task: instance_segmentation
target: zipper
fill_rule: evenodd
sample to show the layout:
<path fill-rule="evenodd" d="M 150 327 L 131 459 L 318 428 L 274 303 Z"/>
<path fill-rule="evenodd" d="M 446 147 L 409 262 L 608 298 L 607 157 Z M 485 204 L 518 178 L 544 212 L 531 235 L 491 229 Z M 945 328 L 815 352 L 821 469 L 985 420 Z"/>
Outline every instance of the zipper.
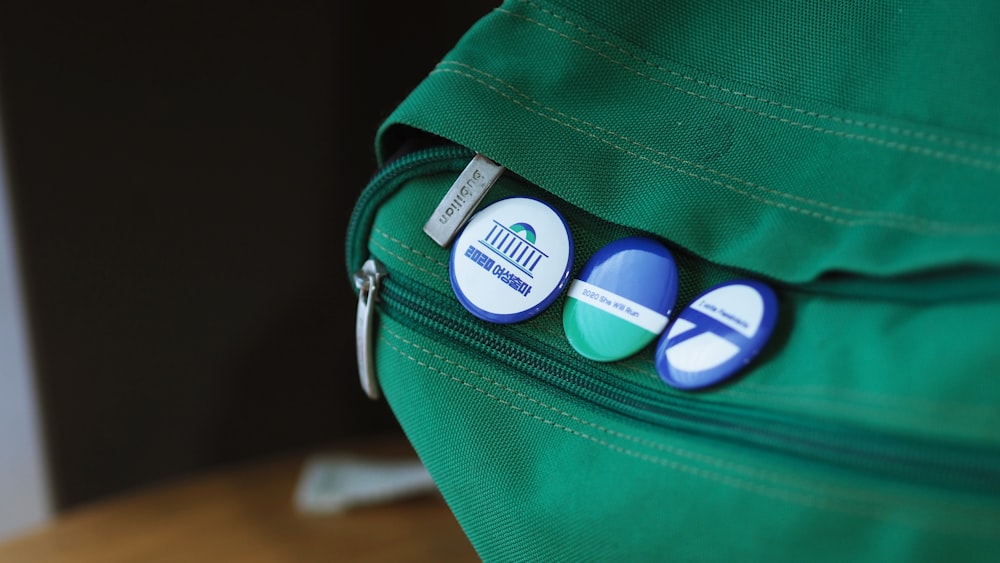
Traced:
<path fill-rule="evenodd" d="M 356 272 L 366 258 L 367 239 L 378 205 L 410 179 L 416 177 L 437 172 L 457 172 L 464 169 L 473 156 L 473 152 L 461 146 L 452 144 L 440 144 L 403 155 L 391 161 L 378 171 L 357 201 L 348 224 L 346 250 L 347 272 Z"/>
<path fill-rule="evenodd" d="M 991 494 L 1000 494 L 1000 452 L 984 449 L 812 421 L 749 409 L 704 402 L 692 397 L 652 392 L 646 388 L 627 384 L 611 385 L 614 376 L 595 377 L 601 366 L 550 348 L 541 349 L 529 338 L 518 338 L 515 331 L 503 326 L 484 326 L 454 313 L 452 304 L 414 280 L 396 274 L 382 285 L 380 295 L 381 313 L 425 334 L 435 334 L 472 350 L 506 369 L 528 374 L 542 383 L 562 390 L 601 409 L 672 431 L 707 436 L 717 440 L 835 465 L 922 483 Z"/>
<path fill-rule="evenodd" d="M 379 292 L 382 281 L 388 274 L 384 266 L 376 260 L 368 259 L 358 266 L 365 247 L 365 235 L 370 231 L 375 212 L 380 204 L 410 178 L 441 171 L 453 171 L 459 163 L 468 162 L 471 151 L 457 145 L 445 143 L 406 153 L 392 160 L 377 172 L 359 198 L 349 220 L 346 254 L 348 271 L 353 271 L 352 282 L 358 293 L 358 304 L 356 314 L 356 353 L 361 387 L 370 400 L 380 399 L 380 393 L 371 342 L 374 334 L 375 304 L 380 298 Z M 487 167 L 484 181 L 476 177 L 475 193 L 469 196 L 469 205 L 462 211 L 465 219 L 474 211 L 475 206 L 504 170 L 484 157 L 478 160 L 474 158 L 464 167 L 470 178 L 476 169 L 473 165 L 478 162 Z M 450 239 L 463 221 L 459 218 L 451 224 L 451 234 L 441 230 L 432 235 L 442 245 Z M 445 199 L 439 207 L 439 213 L 444 213 Z M 455 185 L 462 181 L 461 176 Z"/>
<path fill-rule="evenodd" d="M 541 383 L 564 391 L 601 409 L 672 431 L 706 436 L 712 439 L 884 476 L 979 494 L 1000 495 L 1000 452 L 996 450 L 795 417 L 753 408 L 707 402 L 688 394 L 656 393 L 651 389 L 623 381 L 614 385 L 615 377 L 602 366 L 542 345 L 506 325 L 485 326 L 453 312 L 455 304 L 401 272 L 389 274 L 375 259 L 368 258 L 354 275 L 359 293 L 357 348 L 362 385 L 370 398 L 379 398 L 376 370 L 372 357 L 374 310 L 425 334 L 434 334 L 468 348 L 510 370 L 529 374 Z M 377 206 L 412 176 L 436 172 L 464 170 L 474 153 L 463 147 L 444 145 L 409 154 L 393 162 L 376 175 L 356 207 L 348 237 L 348 263 L 357 264 Z"/>

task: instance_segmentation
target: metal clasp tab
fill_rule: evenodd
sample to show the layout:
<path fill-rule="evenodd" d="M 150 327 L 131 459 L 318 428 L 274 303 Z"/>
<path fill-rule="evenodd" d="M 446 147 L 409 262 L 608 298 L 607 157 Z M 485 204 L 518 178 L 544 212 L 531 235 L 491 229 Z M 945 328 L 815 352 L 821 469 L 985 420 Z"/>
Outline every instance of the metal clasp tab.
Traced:
<path fill-rule="evenodd" d="M 504 167 L 477 153 L 454 182 L 422 229 L 441 247 L 447 247 L 461 228 L 469 219 L 487 192 L 505 171 Z"/>

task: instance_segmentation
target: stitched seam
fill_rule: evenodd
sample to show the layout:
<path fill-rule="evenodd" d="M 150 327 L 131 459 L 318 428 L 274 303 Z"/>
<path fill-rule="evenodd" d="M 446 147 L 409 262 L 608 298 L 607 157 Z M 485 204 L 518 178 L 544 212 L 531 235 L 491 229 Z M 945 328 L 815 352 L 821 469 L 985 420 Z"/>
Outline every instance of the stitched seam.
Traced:
<path fill-rule="evenodd" d="M 498 83 L 532 104 L 543 110 L 579 123 L 620 139 L 634 146 L 681 163 L 698 168 L 770 194 L 827 209 L 832 212 L 850 215 L 881 217 L 897 220 L 901 223 L 910 223 L 919 229 L 922 224 L 927 228 L 943 230 L 953 229 L 957 227 L 971 229 L 981 228 L 981 225 L 943 222 L 892 212 L 861 210 L 843 207 L 770 188 L 738 177 L 670 154 L 584 120 L 547 106 L 529 96 L 504 80 L 478 68 L 458 61 L 441 61 L 441 65 L 453 65 L 465 68 L 482 75 Z"/>
<path fill-rule="evenodd" d="M 633 54 L 624 48 L 578 24 L 529 0 L 520 0 L 522 4 L 526 4 L 570 26 L 630 58 L 654 69 L 691 82 L 729 94 L 805 115 L 810 117 L 897 134 L 950 145 L 963 149 L 996 155 L 1000 155 L 1000 148 L 933 133 L 924 132 L 912 129 L 841 117 L 835 115 L 816 112 L 735 90 L 680 73 Z"/>
<path fill-rule="evenodd" d="M 743 382 L 739 387 L 746 388 L 750 393 L 742 393 L 749 396 L 768 395 L 775 398 L 785 398 L 829 402 L 838 401 L 853 407 L 858 407 L 857 403 L 845 401 L 861 401 L 875 403 L 870 408 L 882 410 L 886 407 L 897 407 L 902 406 L 909 409 L 916 409 L 928 412 L 936 412 L 941 410 L 958 409 L 965 411 L 978 411 L 984 414 L 995 414 L 997 411 L 995 406 L 954 402 L 942 402 L 926 400 L 912 397 L 891 396 L 874 393 L 822 387 L 779 387 L 762 385 Z M 913 416 L 923 416 L 919 413 L 913 413 Z M 839 395 L 835 397 L 830 395 Z"/>
<path fill-rule="evenodd" d="M 716 99 L 681 87 L 666 81 L 650 76 L 615 59 L 600 51 L 541 22 L 520 14 L 498 9 L 501 12 L 536 25 L 607 60 L 633 74 L 652 83 L 658 84 L 704 101 L 762 117 L 806 130 L 853 140 L 863 141 L 887 148 L 894 149 L 992 171 L 1000 170 L 1000 164 L 944 151 L 853 133 L 834 130 L 808 124 Z"/>
<path fill-rule="evenodd" d="M 420 257 L 425 259 L 438 266 L 447 270 L 448 264 L 440 261 L 433 257 L 411 247 L 403 242 L 399 239 L 383 231 L 376 226 L 372 229 L 376 233 L 406 250 Z"/>
<path fill-rule="evenodd" d="M 374 239 L 370 239 L 370 243 L 380 250 L 413 268 L 432 276 L 446 283 L 450 284 L 450 280 L 446 279 L 438 274 L 420 266 L 398 254 L 394 252 Z"/>
<path fill-rule="evenodd" d="M 877 506 L 860 504 L 881 495 L 873 491 L 849 491 L 859 497 L 856 506 L 843 501 L 795 492 L 722 474 L 669 459 L 634 451 L 564 425 L 524 409 L 469 382 L 431 366 L 397 347 L 383 337 L 382 341 L 401 356 L 434 373 L 443 376 L 515 411 L 560 430 L 592 442 L 612 451 L 705 479 L 788 502 L 871 517 L 882 516 L 884 512 Z M 673 448 L 667 452 L 682 457 L 678 452 L 685 452 L 689 458 L 705 457 L 705 462 L 720 469 L 730 469 L 747 476 L 776 480 L 778 485 L 799 481 L 792 477 L 744 467 L 715 458 Z M 462 369 L 545 409 L 544 403 L 486 378 L 467 368 Z M 826 490 L 834 494 L 844 494 L 843 490 L 835 489 L 816 482 L 802 482 L 805 488 Z M 590 423 L 552 407 L 546 407 L 573 420 L 600 430 L 601 426 Z M 964 507 L 958 512 L 995 517 L 992 512 L 978 510 L 974 507 Z M 430 352 L 410 342 L 388 329 L 384 329 L 396 338 L 426 352 Z M 884 501 L 889 504 L 907 499 L 884 497 Z M 960 525 L 956 531 L 966 533 L 973 532 L 967 527 Z M 940 530 L 948 529 L 938 520 L 933 527 Z M 922 508 L 935 511 L 940 510 L 940 506 Z M 945 510 L 954 510 L 954 505 L 946 505 Z M 454 363 L 440 358 L 450 365 L 461 367 Z"/>
<path fill-rule="evenodd" d="M 729 388 L 720 391 L 721 394 L 737 393 L 751 397 L 757 397 L 761 395 L 770 395 L 780 399 L 784 397 L 814 401 L 841 402 L 848 408 L 867 408 L 883 410 L 887 407 L 914 409 L 935 412 L 944 409 L 957 409 L 965 411 L 978 411 L 985 414 L 993 414 L 997 412 L 995 406 L 949 401 L 935 401 L 918 398 L 846 389 L 841 389 L 818 385 L 810 386 L 777 386 L 741 381 L 739 385 L 740 390 L 747 390 L 749 394 Z M 642 364 L 642 371 L 652 378 L 657 378 L 656 373 L 655 362 L 636 356 L 633 360 Z M 855 401 L 875 403 L 869 407 L 857 404 Z M 924 415 L 927 413 L 911 413 L 915 417 Z M 814 397 L 804 396 L 810 394 Z"/>
<path fill-rule="evenodd" d="M 716 179 L 704 176 L 672 166 L 666 163 L 638 154 L 597 135 L 550 116 L 545 115 L 478 78 L 467 73 L 451 69 L 436 69 L 430 74 L 445 73 L 455 74 L 479 83 L 511 101 L 525 110 L 601 142 L 623 153 L 661 168 L 681 174 L 716 185 L 764 204 L 832 223 L 850 227 L 869 225 L 875 225 L 926 234 L 947 234 L 960 230 L 956 227 L 945 232 L 886 220 L 868 219 L 850 220 L 829 216 L 822 213 L 767 199 Z M 992 231 L 996 228 L 989 224 L 988 228 L 977 228 L 976 231 Z"/>
<path fill-rule="evenodd" d="M 390 329 L 386 329 L 394 338 L 430 357 L 470 374 L 495 387 L 573 421 L 590 427 L 602 433 L 656 449 L 665 453 L 703 463 L 722 470 L 730 470 L 744 475 L 782 484 L 794 483 L 797 487 L 809 489 L 818 489 L 846 497 L 858 497 L 866 501 L 877 497 L 887 503 L 895 502 L 899 497 L 885 496 L 865 490 L 829 486 L 801 480 L 788 475 L 750 467 L 718 458 L 663 444 L 623 433 L 586 420 L 578 416 L 548 404 L 510 387 L 472 369 L 451 360 L 403 337 Z M 431 366 L 410 355 L 383 339 L 393 349 L 429 370 L 462 382 L 467 382 Z"/>
<path fill-rule="evenodd" d="M 756 477 L 781 484 L 798 483 L 803 488 L 817 488 L 836 493 L 843 492 L 825 485 L 806 482 L 768 471 L 754 469 L 749 467 L 647 440 L 614 431 L 542 402 L 486 376 L 437 354 L 403 337 L 390 329 L 384 329 L 394 338 L 436 359 L 476 377 L 491 385 L 542 408 L 603 433 L 694 461 L 699 461 L 721 470 L 731 470 L 749 477 Z M 409 354 L 384 338 L 382 340 L 396 352 L 426 369 L 481 392 L 489 397 L 524 413 L 529 412 L 461 378 L 434 367 Z M 611 444 L 593 436 L 560 425 L 575 434 L 607 446 Z M 856 490 L 848 490 L 846 496 L 857 496 L 863 499 L 871 498 L 866 491 Z M 543 422 L 558 425 L 558 423 L 532 413 L 532 416 Z"/>
<path fill-rule="evenodd" d="M 803 407 L 807 404 L 812 404 L 811 409 L 821 405 L 822 412 L 844 415 L 861 415 L 880 418 L 885 414 L 885 407 L 880 409 L 876 406 L 842 401 L 835 398 L 828 399 L 821 397 L 798 397 L 786 396 L 757 392 L 746 392 L 729 389 L 725 391 L 725 395 L 737 399 L 761 400 L 765 397 L 769 403 L 781 403 L 798 407 Z M 905 424 L 900 418 L 908 419 L 912 422 L 926 422 L 928 414 L 927 412 L 914 412 L 912 404 L 906 404 L 907 408 L 897 411 L 893 416 L 893 422 L 897 424 Z M 937 412 L 944 411 L 947 407 L 941 407 Z M 939 423 L 938 430 L 942 427 Z"/>
<path fill-rule="evenodd" d="M 778 400 L 798 406 L 802 406 L 802 402 L 821 402 L 831 404 L 829 412 L 879 414 L 888 407 L 908 409 L 905 413 L 906 417 L 920 418 L 942 410 L 955 409 L 966 411 L 975 411 L 983 415 L 996 414 L 996 408 L 992 406 L 954 402 L 940 402 L 901 396 L 892 396 L 866 392 L 817 386 L 809 387 L 779 387 L 740 381 L 738 390 L 731 388 L 720 390 L 720 395 L 749 398 L 769 397 L 769 400 Z M 653 379 L 657 379 L 655 364 L 643 359 L 636 359 L 644 368 L 635 367 L 635 371 L 640 371 Z M 871 405 L 860 404 L 856 401 L 875 403 Z M 810 393 L 814 396 L 805 396 Z"/>

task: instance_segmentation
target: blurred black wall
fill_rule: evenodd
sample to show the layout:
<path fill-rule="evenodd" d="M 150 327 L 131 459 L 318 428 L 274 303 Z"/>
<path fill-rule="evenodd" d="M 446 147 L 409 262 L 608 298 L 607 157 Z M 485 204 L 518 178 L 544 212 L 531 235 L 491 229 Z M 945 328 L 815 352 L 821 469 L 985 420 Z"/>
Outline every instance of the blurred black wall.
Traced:
<path fill-rule="evenodd" d="M 265 2 L 4 2 L 0 8 L 0 117 L 8 153 L 15 215 L 55 497 L 60 510 L 218 464 L 328 444 L 340 438 L 399 431 L 386 404 L 365 399 L 357 382 L 353 339 L 355 299 L 344 264 L 344 235 L 352 204 L 374 169 L 373 140 L 377 125 L 474 21 L 495 6 L 483 2 L 394 4 L 274 0 Z"/>

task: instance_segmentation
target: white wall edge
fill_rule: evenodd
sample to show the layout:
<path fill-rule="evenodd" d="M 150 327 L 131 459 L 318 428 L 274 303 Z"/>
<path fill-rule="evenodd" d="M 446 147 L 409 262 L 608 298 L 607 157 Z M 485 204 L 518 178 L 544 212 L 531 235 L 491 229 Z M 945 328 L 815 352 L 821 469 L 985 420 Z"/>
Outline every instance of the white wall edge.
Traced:
<path fill-rule="evenodd" d="M 11 204 L 10 178 L 6 164 L 7 153 L 4 141 L 3 116 L 0 114 L 0 500 L 0 542 L 47 522 L 54 513 L 45 449 L 41 412 L 38 399 L 26 311 L 21 284 L 22 277 L 18 255 L 15 222 Z"/>

